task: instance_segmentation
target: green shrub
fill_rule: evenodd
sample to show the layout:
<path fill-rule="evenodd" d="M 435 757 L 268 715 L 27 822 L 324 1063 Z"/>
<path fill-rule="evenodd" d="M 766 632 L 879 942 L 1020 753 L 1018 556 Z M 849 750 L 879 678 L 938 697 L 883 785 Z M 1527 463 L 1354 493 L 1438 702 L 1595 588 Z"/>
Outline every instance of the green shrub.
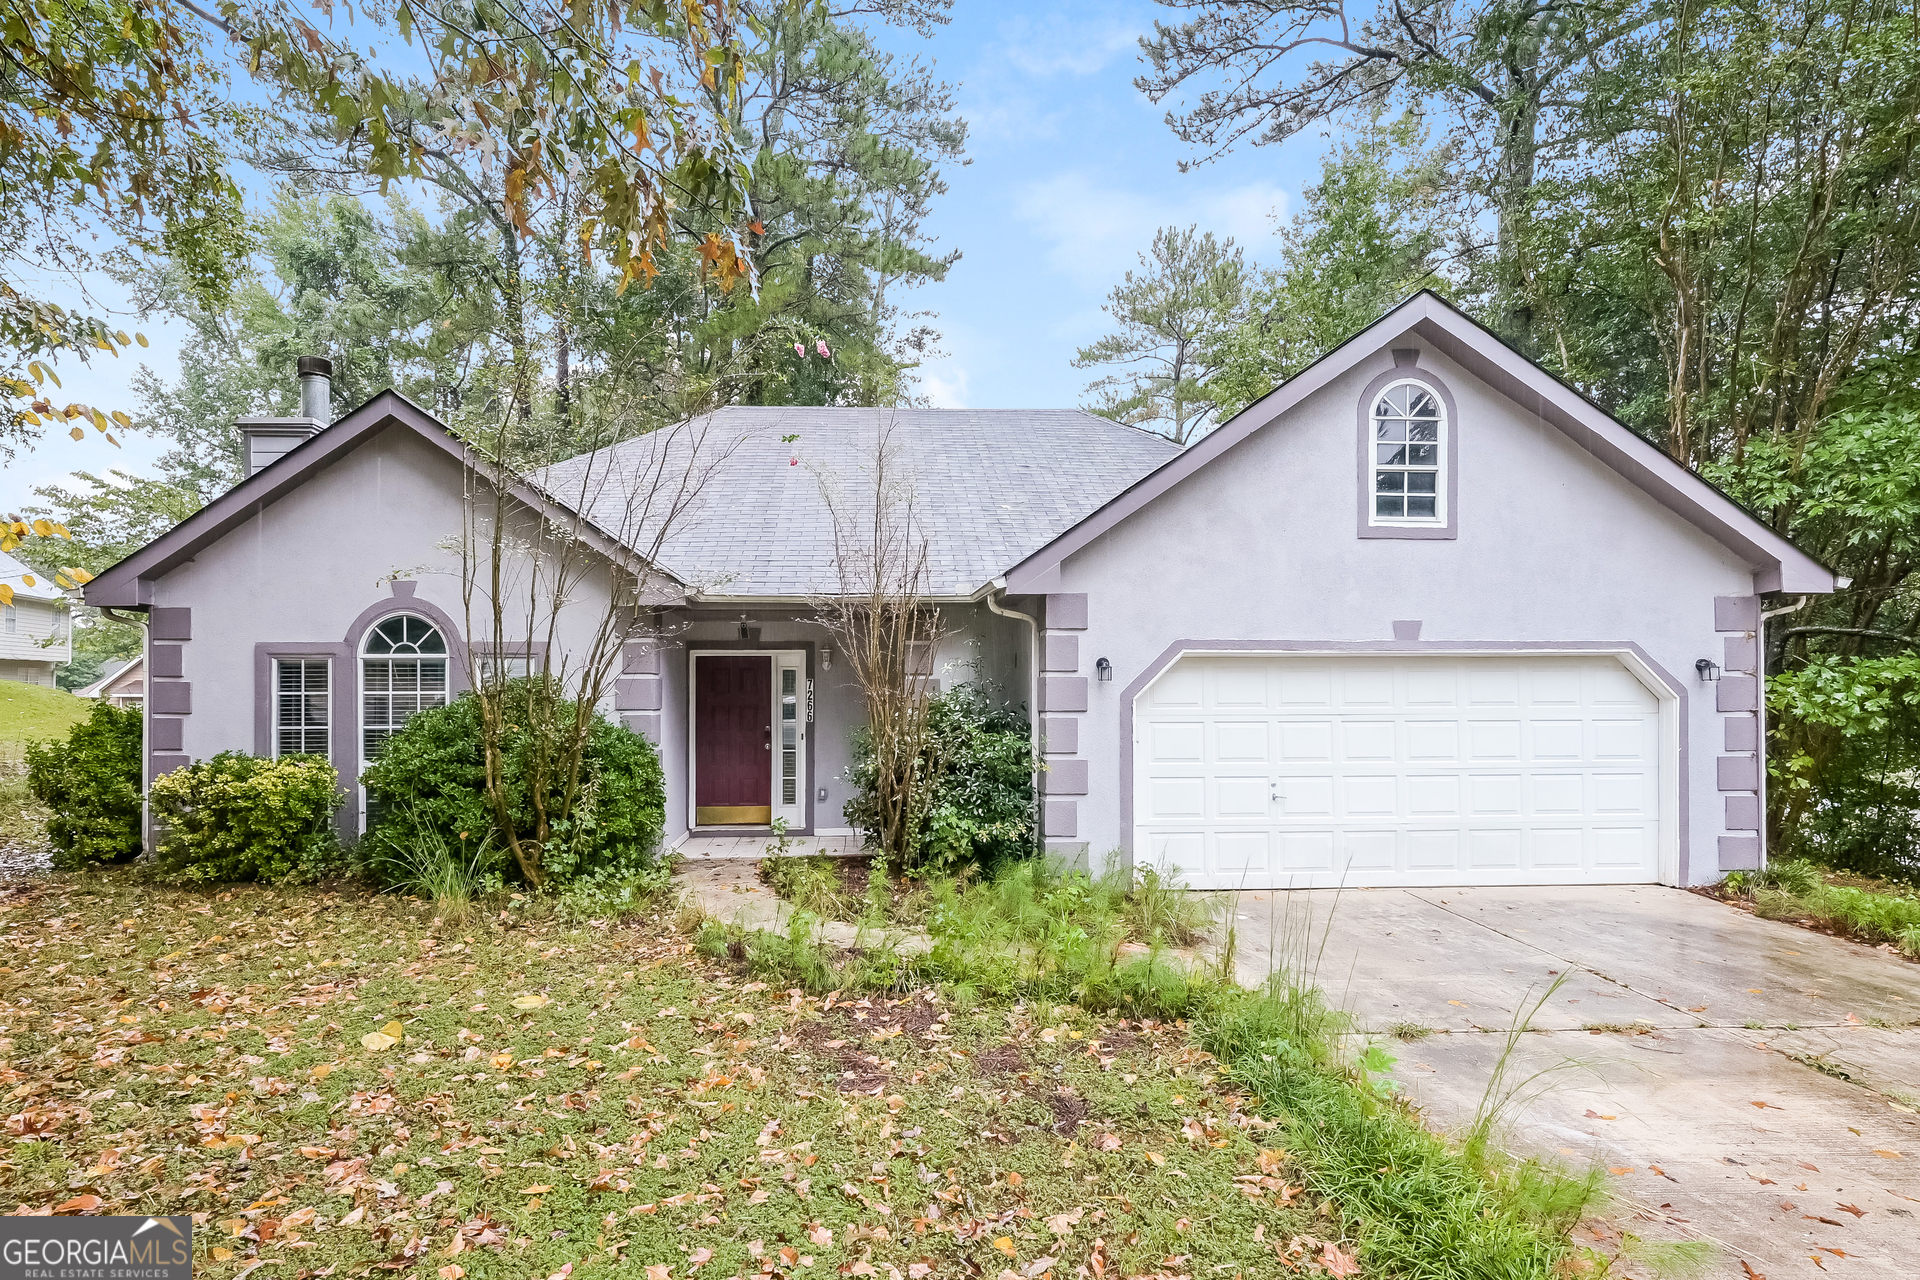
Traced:
<path fill-rule="evenodd" d="M 975 863 L 988 867 L 1037 851 L 1038 822 L 1032 775 L 1034 766 L 1029 723 L 1020 710 L 996 703 L 980 688 L 963 682 L 932 700 L 928 715 L 928 743 L 919 764 L 929 787 L 906 862 L 909 869 L 938 871 Z M 852 825 L 869 833 L 879 828 L 874 757 L 865 732 L 856 732 L 849 776 L 853 791 L 842 812 Z"/>
<path fill-rule="evenodd" d="M 385 745 L 378 759 L 362 774 L 374 816 L 368 840 L 396 849 L 430 848 L 436 842 L 455 848 L 477 849 L 484 840 L 492 850 L 488 864 L 476 869 L 475 875 L 515 876 L 506 833 L 498 830 L 486 791 L 479 700 L 469 692 L 446 706 L 416 713 Z M 657 753 L 645 739 L 596 715 L 584 755 L 582 787 L 569 818 L 554 824 L 553 837 L 542 851 L 541 867 L 547 882 L 556 888 L 582 879 L 620 885 L 654 864 L 664 826 L 664 781 Z M 537 752 L 553 748 L 525 729 L 527 706 L 535 693 L 529 680 L 511 681 L 500 695 L 508 728 L 503 742 L 504 772 L 517 839 L 532 839 L 534 812 L 528 781 Z M 549 813 L 558 809 L 561 788 L 554 778 L 545 797 Z M 548 712 L 563 719 L 571 717 L 574 704 L 560 702 Z"/>
<path fill-rule="evenodd" d="M 103 701 L 95 703 L 88 718 L 72 727 L 66 740 L 27 745 L 28 786 L 34 797 L 53 811 L 46 827 L 55 866 L 66 870 L 92 863 L 122 862 L 138 856 L 141 849 L 141 797 L 142 713 L 137 709 L 121 709 Z"/>
<path fill-rule="evenodd" d="M 336 848 L 330 815 L 341 802 L 337 772 L 324 758 L 305 754 L 268 759 L 230 751 L 162 775 L 151 785 L 150 800 L 155 820 L 165 828 L 156 859 L 164 872 L 190 881 L 283 881 L 318 878 L 331 870 Z"/>

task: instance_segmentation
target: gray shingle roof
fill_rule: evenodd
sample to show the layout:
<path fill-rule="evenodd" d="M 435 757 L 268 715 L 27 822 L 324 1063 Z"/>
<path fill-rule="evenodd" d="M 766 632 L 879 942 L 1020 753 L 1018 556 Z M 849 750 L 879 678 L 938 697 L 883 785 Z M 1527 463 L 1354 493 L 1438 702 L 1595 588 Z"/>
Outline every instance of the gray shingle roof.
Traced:
<path fill-rule="evenodd" d="M 1164 438 L 1077 410 L 977 410 L 733 407 L 686 425 L 624 443 L 603 455 L 562 462 L 534 478 L 550 493 L 645 554 L 684 478 L 696 492 L 669 525 L 655 562 L 709 595 L 796 596 L 835 590 L 833 521 L 822 491 L 830 485 L 852 503 L 870 488 L 878 434 L 889 422 L 896 459 L 912 485 L 916 514 L 929 546 L 933 594 L 966 595 L 996 577 L 1180 451 Z"/>

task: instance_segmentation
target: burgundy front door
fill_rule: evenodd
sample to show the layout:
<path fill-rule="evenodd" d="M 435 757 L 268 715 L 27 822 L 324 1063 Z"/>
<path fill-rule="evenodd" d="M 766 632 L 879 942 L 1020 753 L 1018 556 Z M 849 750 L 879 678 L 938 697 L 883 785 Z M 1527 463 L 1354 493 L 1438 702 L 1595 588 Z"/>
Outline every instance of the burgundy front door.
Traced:
<path fill-rule="evenodd" d="M 764 824 L 771 823 L 772 659 L 770 655 L 702 655 L 694 657 L 695 825 Z"/>

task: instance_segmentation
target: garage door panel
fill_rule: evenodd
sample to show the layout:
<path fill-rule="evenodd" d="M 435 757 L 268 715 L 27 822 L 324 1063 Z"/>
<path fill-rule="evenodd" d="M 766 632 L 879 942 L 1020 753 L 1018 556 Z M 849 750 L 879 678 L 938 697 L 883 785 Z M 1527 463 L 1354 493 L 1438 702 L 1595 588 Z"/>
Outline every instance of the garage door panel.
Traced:
<path fill-rule="evenodd" d="M 1653 881 L 1659 864 L 1662 753 L 1658 699 L 1612 656 L 1433 657 L 1401 655 L 1367 657 L 1278 656 L 1184 659 L 1137 703 L 1136 850 L 1197 886 L 1221 888 L 1362 884 L 1494 884 Z"/>
<path fill-rule="evenodd" d="M 1339 844 L 1339 852 L 1346 868 L 1355 873 L 1395 872 L 1399 832 L 1390 830 L 1359 831 L 1347 830 L 1342 832 Z"/>
<path fill-rule="evenodd" d="M 1215 783 L 1215 803 L 1213 816 L 1224 821 L 1254 820 L 1263 822 L 1270 814 L 1270 781 L 1265 773 L 1254 776 L 1219 776 Z"/>
<path fill-rule="evenodd" d="M 1202 705 L 1204 694 L 1204 676 L 1198 667 L 1177 666 L 1156 681 L 1151 692 L 1152 704 L 1159 708 L 1188 707 L 1197 708 Z"/>
<path fill-rule="evenodd" d="M 1456 719 L 1430 720 L 1415 719 L 1405 722 L 1406 758 L 1413 761 L 1452 761 L 1460 758 L 1460 724 Z"/>
<path fill-rule="evenodd" d="M 1565 871 L 1583 869 L 1584 831 L 1580 828 L 1536 828 L 1530 834 L 1530 863 L 1537 870 Z"/>
<path fill-rule="evenodd" d="M 1653 829 L 1649 826 L 1600 826 L 1591 831 L 1591 842 L 1594 868 L 1618 870 L 1637 868 L 1646 861 L 1653 842 Z"/>
<path fill-rule="evenodd" d="M 1453 707 L 1458 701 L 1458 671 L 1450 666 L 1428 665 L 1410 667 L 1405 670 L 1406 705 L 1419 708 Z"/>
<path fill-rule="evenodd" d="M 1215 725 L 1214 760 L 1222 762 L 1267 762 L 1269 758 L 1269 746 L 1270 726 L 1264 721 L 1241 722 L 1229 721 Z"/>
<path fill-rule="evenodd" d="M 1369 662 L 1344 667 L 1340 674 L 1340 696 L 1343 709 L 1362 709 L 1392 706 L 1394 701 L 1394 671 L 1389 665 Z"/>
<path fill-rule="evenodd" d="M 1530 720 L 1529 725 L 1532 739 L 1531 756 L 1537 760 L 1551 760 L 1578 761 L 1584 759 L 1585 723 L 1579 720 Z"/>
<path fill-rule="evenodd" d="M 1516 828 L 1474 828 L 1469 830 L 1467 843 L 1468 866 L 1475 869 L 1518 870 L 1522 865 L 1523 831 Z"/>
<path fill-rule="evenodd" d="M 1298 776 L 1280 779 L 1275 788 L 1279 803 L 1279 812 L 1277 816 L 1290 819 L 1302 817 L 1328 817 L 1333 816 L 1334 778 L 1330 776 Z"/>
<path fill-rule="evenodd" d="M 1214 836 L 1214 867 L 1217 873 L 1230 876 L 1253 872 L 1268 872 L 1271 864 L 1270 834 L 1262 832 L 1221 832 Z"/>
<path fill-rule="evenodd" d="M 1233 710 L 1245 708 L 1264 708 L 1267 704 L 1267 670 L 1264 665 L 1248 666 L 1233 666 L 1223 665 L 1215 671 L 1210 705 L 1223 710 Z"/>
<path fill-rule="evenodd" d="M 1408 813 L 1414 817 L 1455 816 L 1461 812 L 1461 778 L 1455 774 L 1414 775 L 1407 778 Z"/>
<path fill-rule="evenodd" d="M 1461 831 L 1454 828 L 1437 829 L 1416 829 L 1408 831 L 1406 836 L 1407 866 L 1410 871 L 1431 871 L 1454 870 L 1460 866 Z"/>
<path fill-rule="evenodd" d="M 1528 781 L 1530 793 L 1529 812 L 1538 816 L 1577 816 L 1584 813 L 1585 774 L 1560 773 L 1529 775 Z"/>
<path fill-rule="evenodd" d="M 1331 762 L 1333 758 L 1334 724 L 1330 721 L 1310 721 L 1299 723 L 1282 722 L 1279 726 L 1282 759 L 1291 762 Z"/>
<path fill-rule="evenodd" d="M 1163 778 L 1152 780 L 1148 790 L 1150 801 L 1149 814 L 1152 820 L 1168 820 L 1199 819 L 1205 817 L 1206 784 L 1203 778 Z"/>
<path fill-rule="evenodd" d="M 1395 759 L 1395 721 L 1345 721 L 1340 724 L 1341 758 L 1347 761 L 1385 761 Z"/>
<path fill-rule="evenodd" d="M 1157 721 L 1150 723 L 1147 736 L 1149 759 L 1156 763 L 1183 762 L 1199 763 L 1204 760 L 1205 726 L 1203 722 Z"/>
<path fill-rule="evenodd" d="M 1468 705 L 1477 707 L 1490 706 L 1518 706 L 1520 683 L 1518 672 L 1508 667 L 1469 666 L 1467 673 Z"/>
<path fill-rule="evenodd" d="M 1398 779 L 1396 775 L 1347 775 L 1341 779 L 1343 796 L 1342 815 L 1349 818 L 1392 818 L 1398 815 Z"/>
<path fill-rule="evenodd" d="M 1530 705 L 1537 707 L 1580 707 L 1583 701 L 1583 673 L 1581 667 L 1546 660 L 1528 668 L 1528 698 Z"/>
<path fill-rule="evenodd" d="M 1638 760 L 1651 758 L 1643 718 L 1629 719 L 1597 719 L 1592 722 L 1593 755 L 1596 760 Z"/>
<path fill-rule="evenodd" d="M 1474 816 L 1519 815 L 1523 812 L 1522 777 L 1517 774 L 1473 774 L 1468 777 L 1469 812 Z"/>
<path fill-rule="evenodd" d="M 1322 873 L 1334 870 L 1334 834 L 1332 830 L 1284 831 L 1279 836 L 1280 870 L 1291 874 Z"/>
<path fill-rule="evenodd" d="M 1520 759 L 1522 754 L 1521 722 L 1517 720 L 1493 720 L 1475 719 L 1467 723 L 1468 759 L 1474 761 L 1512 761 Z"/>
<path fill-rule="evenodd" d="M 1329 666 L 1321 665 L 1281 666 L 1277 678 L 1281 707 L 1289 709 L 1332 707 L 1333 672 Z"/>
<path fill-rule="evenodd" d="M 1588 704 L 1598 707 L 1628 707 L 1644 712 L 1654 712 L 1657 708 L 1657 700 L 1643 684 L 1624 668 L 1615 664 L 1611 667 L 1591 665 L 1586 670 Z"/>
<path fill-rule="evenodd" d="M 1650 774 L 1636 772 L 1622 773 L 1596 773 L 1592 775 L 1593 813 L 1601 815 L 1634 814 L 1651 814 L 1654 797 Z"/>

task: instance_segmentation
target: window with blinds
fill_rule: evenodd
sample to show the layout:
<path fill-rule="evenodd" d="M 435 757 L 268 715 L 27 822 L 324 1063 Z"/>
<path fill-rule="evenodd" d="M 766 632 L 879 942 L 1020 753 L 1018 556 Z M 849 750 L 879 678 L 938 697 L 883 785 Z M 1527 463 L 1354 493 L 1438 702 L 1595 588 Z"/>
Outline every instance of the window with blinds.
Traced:
<path fill-rule="evenodd" d="M 328 660 L 323 658 L 284 658 L 275 660 L 275 714 L 274 749 L 276 756 L 299 754 L 330 755 L 330 673 Z"/>
<path fill-rule="evenodd" d="M 431 623 L 415 615 L 399 615 L 386 619 L 367 633 L 361 661 L 361 721 L 363 761 L 373 761 L 384 745 L 416 712 L 448 702 L 448 659 L 445 639 Z"/>

